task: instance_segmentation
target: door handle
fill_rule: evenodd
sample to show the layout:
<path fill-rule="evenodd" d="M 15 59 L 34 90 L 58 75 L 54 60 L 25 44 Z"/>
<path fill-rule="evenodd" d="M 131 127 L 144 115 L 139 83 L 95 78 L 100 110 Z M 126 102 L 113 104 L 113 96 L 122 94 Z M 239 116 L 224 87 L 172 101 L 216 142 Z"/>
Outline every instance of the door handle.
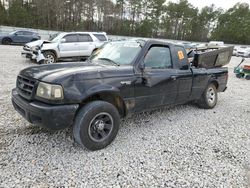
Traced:
<path fill-rule="evenodd" d="M 175 81 L 177 78 L 177 76 L 171 76 L 171 78 L 170 76 L 171 80 Z"/>

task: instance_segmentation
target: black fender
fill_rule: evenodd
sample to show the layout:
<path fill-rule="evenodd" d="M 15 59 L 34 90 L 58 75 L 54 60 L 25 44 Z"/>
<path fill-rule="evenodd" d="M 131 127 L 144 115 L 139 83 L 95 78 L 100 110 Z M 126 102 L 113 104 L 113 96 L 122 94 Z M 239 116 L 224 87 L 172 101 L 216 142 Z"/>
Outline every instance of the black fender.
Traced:
<path fill-rule="evenodd" d="M 81 102 L 82 106 L 83 105 L 94 100 L 103 100 L 112 104 L 117 108 L 121 116 L 123 117 L 127 114 L 127 110 L 124 99 L 123 98 L 119 89 L 113 86 L 106 84 L 99 84 L 101 85 L 96 85 L 88 89 L 82 97 Z"/>
<path fill-rule="evenodd" d="M 106 84 L 99 84 L 101 85 L 96 85 L 90 88 L 86 91 L 86 95 L 85 99 L 87 96 L 87 98 L 92 95 L 99 94 L 97 93 L 102 93 L 106 92 L 115 94 L 120 96 L 120 90 L 117 88 L 113 86 Z"/>
<path fill-rule="evenodd" d="M 209 84 L 213 83 L 215 86 L 217 90 L 219 86 L 219 83 L 217 77 L 215 75 L 211 75 L 210 80 L 209 78 L 206 88 Z"/>

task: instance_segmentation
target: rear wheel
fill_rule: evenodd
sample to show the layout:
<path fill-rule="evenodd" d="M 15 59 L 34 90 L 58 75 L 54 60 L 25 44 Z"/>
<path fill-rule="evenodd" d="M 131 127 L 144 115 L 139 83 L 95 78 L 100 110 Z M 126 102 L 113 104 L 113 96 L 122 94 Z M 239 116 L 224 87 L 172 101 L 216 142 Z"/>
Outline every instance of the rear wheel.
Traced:
<path fill-rule="evenodd" d="M 212 84 L 209 84 L 199 100 L 198 101 L 198 106 L 201 108 L 207 109 L 211 109 L 215 107 L 217 103 L 217 98 L 218 98 L 217 94 L 217 90 L 214 84 L 210 83 Z"/>
<path fill-rule="evenodd" d="M 45 58 L 45 59 L 44 63 L 47 64 L 51 64 L 56 63 L 56 56 L 53 52 L 49 51 L 44 52 L 43 54 Z"/>
<path fill-rule="evenodd" d="M 109 103 L 104 101 L 95 101 L 87 104 L 79 111 L 74 122 L 73 129 L 74 138 L 78 144 L 85 147 L 90 150 L 97 150 L 102 149 L 109 145 L 115 138 L 119 129 L 120 117 L 116 107 Z"/>
<path fill-rule="evenodd" d="M 2 38 L 2 44 L 6 45 L 10 45 L 12 42 L 12 40 L 8 38 L 4 38 L 3 40 Z"/>

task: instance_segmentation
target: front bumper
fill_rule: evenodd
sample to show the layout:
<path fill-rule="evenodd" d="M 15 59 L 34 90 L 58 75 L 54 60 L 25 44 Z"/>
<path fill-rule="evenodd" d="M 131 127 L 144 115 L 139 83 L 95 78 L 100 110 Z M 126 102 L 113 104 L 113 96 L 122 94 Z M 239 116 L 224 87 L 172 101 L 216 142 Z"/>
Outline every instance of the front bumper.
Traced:
<path fill-rule="evenodd" d="M 25 51 L 25 50 L 21 52 L 21 55 L 26 58 L 28 58 L 34 60 L 36 59 L 37 55 L 35 54 L 31 51 Z"/>
<path fill-rule="evenodd" d="M 64 129 L 68 127 L 73 123 L 76 112 L 79 106 L 78 104 L 66 105 L 50 105 L 39 102 L 31 102 L 26 100 L 19 96 L 15 88 L 12 91 L 12 103 L 16 111 L 23 116 L 26 120 L 32 124 L 35 124 L 42 127 L 53 130 L 59 130 Z"/>

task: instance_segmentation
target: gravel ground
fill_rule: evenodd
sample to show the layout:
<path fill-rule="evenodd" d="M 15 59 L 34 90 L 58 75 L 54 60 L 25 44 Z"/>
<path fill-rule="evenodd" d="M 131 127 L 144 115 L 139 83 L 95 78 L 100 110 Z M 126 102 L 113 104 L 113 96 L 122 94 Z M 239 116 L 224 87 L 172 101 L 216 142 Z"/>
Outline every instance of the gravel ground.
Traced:
<path fill-rule="evenodd" d="M 234 78 L 233 69 L 241 59 L 234 57 L 229 66 L 230 73 L 228 86 L 228 90 L 224 93 L 220 93 L 218 104 L 213 110 L 204 110 L 192 105 L 183 105 L 168 109 L 157 110 L 132 116 L 123 121 L 117 138 L 110 146 L 100 151 L 92 152 L 83 149 L 73 142 L 71 129 L 58 132 L 50 132 L 31 125 L 15 112 L 11 103 L 11 89 L 15 87 L 16 76 L 20 70 L 33 64 L 20 57 L 21 46 L 0 46 L 0 166 L 0 187 L 105 187 L 236 187 L 250 187 L 250 81 Z M 245 62 L 250 64 L 250 58 Z"/>

